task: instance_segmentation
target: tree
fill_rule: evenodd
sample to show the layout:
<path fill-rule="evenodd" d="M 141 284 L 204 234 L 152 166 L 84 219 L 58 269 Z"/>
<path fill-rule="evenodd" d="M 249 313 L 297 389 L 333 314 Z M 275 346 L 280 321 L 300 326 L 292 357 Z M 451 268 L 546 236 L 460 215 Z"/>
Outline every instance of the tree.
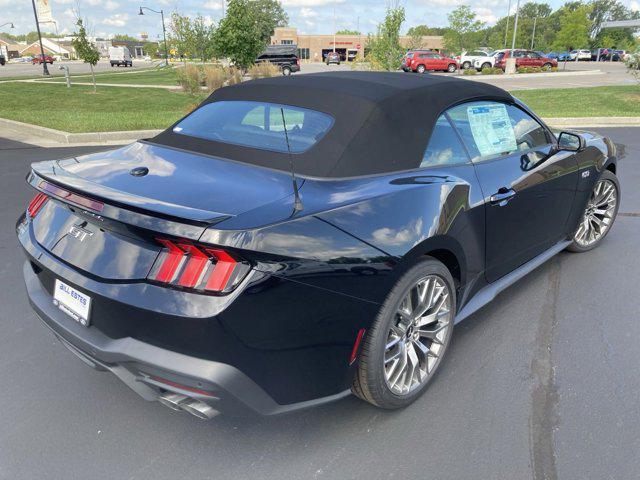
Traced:
<path fill-rule="evenodd" d="M 399 39 L 399 34 L 401 26 L 405 19 L 405 11 L 403 7 L 396 6 L 388 8 L 383 22 L 378 26 L 377 35 L 369 37 L 367 44 L 369 49 L 369 56 L 372 61 L 373 66 L 387 71 L 397 70 L 404 54 L 404 50 L 400 44 Z"/>
<path fill-rule="evenodd" d="M 459 52 L 457 51 L 469 50 L 475 48 L 478 44 L 479 35 L 476 34 L 483 28 L 484 23 L 476 19 L 476 14 L 472 11 L 468 5 L 461 5 L 447 15 L 450 30 L 444 34 L 444 43 L 447 50 Z"/>
<path fill-rule="evenodd" d="M 276 27 L 283 27 L 287 26 L 289 19 L 279 0 L 252 0 L 250 4 L 257 22 L 257 27 L 260 34 L 260 38 L 264 44 L 268 44 L 272 35 Z"/>
<path fill-rule="evenodd" d="M 344 29 L 340 29 L 342 30 L 335 31 L 336 35 L 361 35 L 361 32 L 360 32 L 356 30 Z"/>
<path fill-rule="evenodd" d="M 560 18 L 560 28 L 556 36 L 554 43 L 554 48 L 571 50 L 574 49 L 585 48 L 589 46 L 589 34 L 592 22 L 590 21 L 591 7 L 586 5 L 582 5 L 573 10 L 567 10 L 566 5 L 559 10 L 564 10 Z"/>
<path fill-rule="evenodd" d="M 97 49 L 91 44 L 87 38 L 86 30 L 83 24 L 82 19 L 78 18 L 76 24 L 78 28 L 78 32 L 74 33 L 74 37 L 72 41 L 72 45 L 76 51 L 76 55 L 86 63 L 90 65 L 94 90 L 94 94 L 97 90 L 94 71 L 94 67 L 97 63 L 99 61 L 100 55 Z"/>
<path fill-rule="evenodd" d="M 209 60 L 214 54 L 214 38 L 215 28 L 213 24 L 207 24 L 203 16 L 199 14 L 193 19 L 175 12 L 171 15 L 170 36 L 172 46 L 177 49 L 180 54 L 189 57 L 197 57 L 203 60 Z"/>
<path fill-rule="evenodd" d="M 266 43 L 261 37 L 261 33 L 251 0 L 228 0 L 226 16 L 220 22 L 219 26 L 214 35 L 215 49 L 218 55 L 227 57 L 240 69 L 245 70 L 252 64 L 265 47 Z"/>

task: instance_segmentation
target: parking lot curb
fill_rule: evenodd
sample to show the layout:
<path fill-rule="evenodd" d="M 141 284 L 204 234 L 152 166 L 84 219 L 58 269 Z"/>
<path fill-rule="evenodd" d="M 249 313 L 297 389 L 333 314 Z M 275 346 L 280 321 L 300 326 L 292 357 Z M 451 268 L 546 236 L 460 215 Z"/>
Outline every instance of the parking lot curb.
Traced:
<path fill-rule="evenodd" d="M 77 145 L 113 145 L 130 143 L 141 139 L 153 137 L 159 134 L 163 130 L 143 130 L 78 133 L 72 133 L 7 119 L 0 118 L 0 131 L 4 129 L 12 131 L 12 139 L 29 143 L 44 144 Z M 592 128 L 615 127 L 640 127 L 640 117 L 578 117 L 574 118 L 542 118 L 548 125 L 555 128 Z"/>
<path fill-rule="evenodd" d="M 0 130 L 6 128 L 13 131 L 17 131 L 26 136 L 60 144 L 102 144 L 125 143 L 132 142 L 141 139 L 155 136 L 163 130 L 145 130 L 123 131 L 98 132 L 84 133 L 72 133 L 7 119 L 0 118 Z"/>

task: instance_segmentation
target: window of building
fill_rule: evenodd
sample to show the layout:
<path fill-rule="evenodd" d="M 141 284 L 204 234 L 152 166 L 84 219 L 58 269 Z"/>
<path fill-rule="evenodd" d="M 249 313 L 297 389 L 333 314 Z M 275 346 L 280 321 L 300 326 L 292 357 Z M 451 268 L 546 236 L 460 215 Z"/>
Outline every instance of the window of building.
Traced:
<path fill-rule="evenodd" d="M 310 49 L 308 48 L 299 48 L 298 51 L 298 58 L 301 59 L 305 60 L 310 58 Z"/>
<path fill-rule="evenodd" d="M 281 40 L 281 44 L 284 45 L 292 45 L 294 44 L 293 40 Z"/>

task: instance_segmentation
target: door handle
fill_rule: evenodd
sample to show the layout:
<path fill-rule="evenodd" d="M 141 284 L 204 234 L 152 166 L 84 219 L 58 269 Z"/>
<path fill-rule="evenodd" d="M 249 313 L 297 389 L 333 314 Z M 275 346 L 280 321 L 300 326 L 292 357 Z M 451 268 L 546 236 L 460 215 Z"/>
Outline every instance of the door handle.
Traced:
<path fill-rule="evenodd" d="M 491 205 L 495 206 L 499 206 L 501 207 L 507 205 L 508 202 L 516 196 L 516 192 L 512 189 L 507 189 L 506 187 L 502 187 L 494 194 L 490 197 L 490 201 Z"/>

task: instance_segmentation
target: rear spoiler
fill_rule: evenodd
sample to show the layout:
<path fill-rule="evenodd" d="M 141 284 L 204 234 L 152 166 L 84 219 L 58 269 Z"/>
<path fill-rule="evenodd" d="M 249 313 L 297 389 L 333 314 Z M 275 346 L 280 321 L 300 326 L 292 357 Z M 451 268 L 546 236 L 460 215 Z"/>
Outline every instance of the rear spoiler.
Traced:
<path fill-rule="evenodd" d="M 37 190 L 56 200 L 77 208 L 84 214 L 94 218 L 115 220 L 132 226 L 179 237 L 197 240 L 206 228 L 229 218 L 229 215 L 196 209 L 136 196 L 108 188 L 69 174 L 62 169 L 56 168 L 52 162 L 40 162 L 32 165 L 32 170 L 25 180 Z"/>

